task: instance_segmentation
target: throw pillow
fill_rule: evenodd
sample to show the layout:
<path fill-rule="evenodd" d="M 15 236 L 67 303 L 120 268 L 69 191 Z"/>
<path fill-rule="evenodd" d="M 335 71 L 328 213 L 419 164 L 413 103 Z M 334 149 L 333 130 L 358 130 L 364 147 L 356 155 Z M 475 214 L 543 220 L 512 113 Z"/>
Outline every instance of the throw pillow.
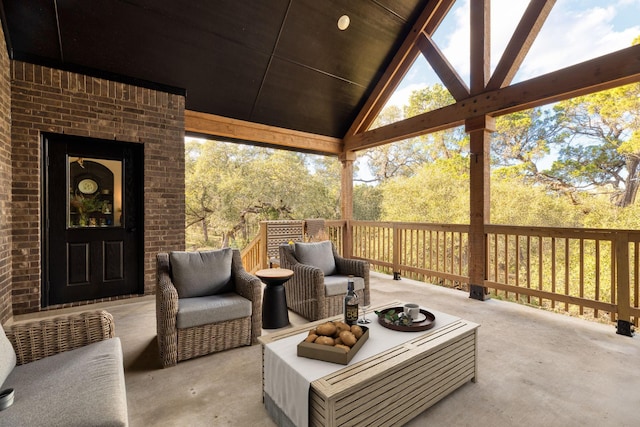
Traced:
<path fill-rule="evenodd" d="M 295 242 L 295 254 L 298 261 L 304 264 L 311 265 L 321 269 L 326 277 L 337 273 L 333 251 L 333 247 L 331 241 L 320 241 L 322 242 L 304 243 Z"/>
<path fill-rule="evenodd" d="M 172 273 L 172 279 L 178 293 L 179 298 L 185 298 L 205 296 L 234 291 L 231 275 L 232 251 L 231 247 L 220 250 L 192 252 L 174 251 L 170 253 L 170 262 Z"/>

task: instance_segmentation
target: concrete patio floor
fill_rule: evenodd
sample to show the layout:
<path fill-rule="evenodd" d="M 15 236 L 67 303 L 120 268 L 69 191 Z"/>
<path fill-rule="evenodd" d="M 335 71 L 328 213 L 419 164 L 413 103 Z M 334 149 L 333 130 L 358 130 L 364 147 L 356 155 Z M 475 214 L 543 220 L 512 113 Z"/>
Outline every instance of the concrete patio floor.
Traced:
<path fill-rule="evenodd" d="M 371 273 L 372 304 L 382 304 L 393 300 L 416 302 L 425 307 L 445 312 L 479 323 L 479 374 L 477 383 L 469 382 L 406 425 L 412 426 L 640 426 L 640 338 L 617 335 L 614 327 L 493 299 L 482 302 L 470 299 L 466 293 L 406 279 L 395 281 L 389 276 Z M 124 350 L 125 372 L 131 426 L 274 426 L 262 404 L 261 391 L 261 349 L 259 345 L 231 350 L 179 363 L 176 367 L 161 369 L 157 353 L 154 297 L 146 297 L 137 301 L 105 307 L 114 315 L 117 335 L 121 338 Z M 290 313 L 292 325 L 306 323 L 301 317 Z"/>

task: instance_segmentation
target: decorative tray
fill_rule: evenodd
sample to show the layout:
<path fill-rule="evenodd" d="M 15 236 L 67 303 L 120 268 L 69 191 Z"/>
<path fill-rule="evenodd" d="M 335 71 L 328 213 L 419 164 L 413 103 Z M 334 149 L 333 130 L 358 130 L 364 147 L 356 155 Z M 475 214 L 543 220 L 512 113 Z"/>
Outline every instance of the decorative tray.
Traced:
<path fill-rule="evenodd" d="M 392 311 L 399 313 L 403 312 L 403 307 L 391 307 L 377 312 L 378 316 L 378 320 L 381 325 L 389 329 L 400 331 L 412 332 L 428 330 L 435 326 L 435 316 L 431 312 L 421 309 L 420 312 L 424 317 L 421 321 L 413 323 L 411 326 L 407 325 L 398 325 L 391 323 L 387 323 L 385 320 L 385 315 Z"/>
<path fill-rule="evenodd" d="M 297 349 L 297 356 L 326 361 L 345 365 L 348 364 L 362 346 L 368 339 L 369 335 L 369 328 L 362 326 L 363 334 L 348 352 L 343 351 L 342 349 L 331 346 L 307 342 L 304 341 L 298 344 Z"/>

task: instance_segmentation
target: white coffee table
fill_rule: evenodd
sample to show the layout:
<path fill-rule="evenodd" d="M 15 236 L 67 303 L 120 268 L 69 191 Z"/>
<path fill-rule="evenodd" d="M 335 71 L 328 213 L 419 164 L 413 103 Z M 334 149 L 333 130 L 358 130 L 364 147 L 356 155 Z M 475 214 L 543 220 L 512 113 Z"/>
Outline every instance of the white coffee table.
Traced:
<path fill-rule="evenodd" d="M 349 365 L 343 366 L 320 361 L 303 361 L 303 363 L 320 363 L 321 377 L 310 382 L 308 393 L 308 426 L 371 425 L 387 426 L 404 424 L 467 382 L 477 380 L 477 334 L 478 324 L 448 315 L 441 315 L 447 318 L 446 324 L 420 333 L 407 333 L 405 342 L 377 352 L 363 360 L 354 359 Z M 259 337 L 263 347 L 263 391 L 264 402 L 270 415 L 280 426 L 293 425 L 289 416 L 267 392 L 264 382 L 264 378 L 272 373 L 264 371 L 272 365 L 265 365 L 265 346 L 287 338 L 295 347 L 297 340 L 294 336 L 306 333 L 309 329 L 328 320 L 337 320 L 342 316 L 337 316 Z M 385 306 L 402 305 L 396 301 Z M 289 357 L 290 364 L 297 364 L 296 360 Z M 372 343 L 368 341 L 360 351 Z M 370 316 L 373 320 L 376 316 L 371 312 Z M 373 328 L 382 327 L 372 323 Z M 325 373 L 328 365 L 331 372 Z M 371 329 L 370 336 L 377 331 Z"/>

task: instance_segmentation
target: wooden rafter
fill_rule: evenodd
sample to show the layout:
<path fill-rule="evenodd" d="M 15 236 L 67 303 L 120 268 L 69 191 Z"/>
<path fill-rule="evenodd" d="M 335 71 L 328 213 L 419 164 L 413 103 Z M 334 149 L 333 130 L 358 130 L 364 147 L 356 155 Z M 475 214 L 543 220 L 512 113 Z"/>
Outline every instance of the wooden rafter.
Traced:
<path fill-rule="evenodd" d="M 487 90 L 492 90 L 507 86 L 510 84 L 534 41 L 557 0 L 538 0 L 530 2 L 507 46 L 487 85 Z"/>
<path fill-rule="evenodd" d="M 422 33 L 432 34 L 442 21 L 456 0 L 434 0 L 429 2 L 417 20 L 412 29 L 374 89 L 371 95 L 367 100 L 345 136 L 353 135 L 365 131 L 375 119 L 402 80 L 405 74 L 411 67 L 417 56 L 420 52 L 416 45 L 416 41 Z"/>
<path fill-rule="evenodd" d="M 449 91 L 455 100 L 459 100 L 468 98 L 470 94 L 469 89 L 465 83 L 448 61 L 433 41 L 430 36 L 426 34 L 422 34 L 417 40 L 417 45 L 422 53 L 430 64 L 442 82 Z"/>
<path fill-rule="evenodd" d="M 185 132 L 200 135 L 214 136 L 218 138 L 226 138 L 248 142 L 253 142 L 276 148 L 294 150 L 329 155 L 339 155 L 344 151 L 341 139 L 260 124 L 204 113 L 185 110 Z"/>
<path fill-rule="evenodd" d="M 510 113 L 623 85 L 640 81 L 640 45 L 635 45 L 630 47 L 498 90 L 487 91 L 454 104 L 385 126 L 345 138 L 345 150 L 356 151 L 461 125 L 466 119 L 483 115 L 497 116 Z"/>
<path fill-rule="evenodd" d="M 489 80 L 490 72 L 490 6 L 491 0 L 476 0 L 470 2 L 470 90 L 471 94 L 476 95 L 483 92 Z"/>

